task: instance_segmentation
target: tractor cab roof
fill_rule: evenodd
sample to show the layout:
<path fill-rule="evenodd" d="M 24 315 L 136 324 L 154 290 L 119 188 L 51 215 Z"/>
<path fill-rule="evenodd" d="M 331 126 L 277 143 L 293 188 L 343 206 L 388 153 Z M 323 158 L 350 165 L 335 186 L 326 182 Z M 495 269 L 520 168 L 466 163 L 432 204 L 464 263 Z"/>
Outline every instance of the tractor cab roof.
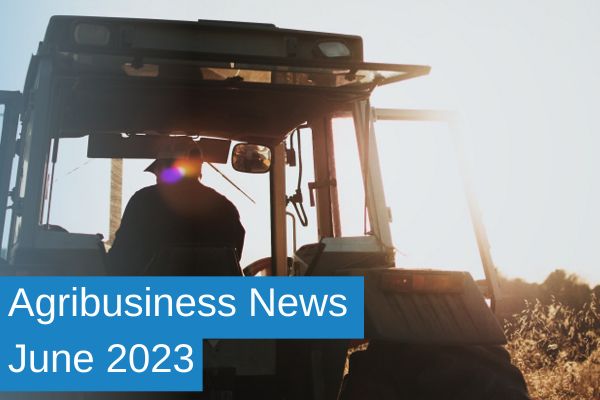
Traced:
<path fill-rule="evenodd" d="M 40 45 L 39 56 L 51 56 L 58 99 L 59 127 L 56 136 L 73 137 L 93 133 L 144 133 L 200 135 L 250 141 L 277 142 L 295 127 L 316 116 L 347 109 L 352 101 L 368 97 L 376 86 L 424 75 L 430 71 L 427 66 L 364 63 L 362 38 L 355 36 L 281 29 L 269 24 L 201 20 L 196 22 L 72 16 L 56 16 L 51 18 L 44 40 Z"/>

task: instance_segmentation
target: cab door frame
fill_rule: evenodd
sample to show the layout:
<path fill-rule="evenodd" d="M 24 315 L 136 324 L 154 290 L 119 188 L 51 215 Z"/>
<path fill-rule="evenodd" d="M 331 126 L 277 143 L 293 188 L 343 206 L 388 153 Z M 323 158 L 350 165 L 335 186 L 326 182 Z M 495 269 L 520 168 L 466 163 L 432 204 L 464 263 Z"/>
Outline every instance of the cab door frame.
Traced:
<path fill-rule="evenodd" d="M 459 170 L 461 177 L 469 211 L 486 280 L 484 289 L 491 301 L 491 309 L 495 310 L 497 303 L 503 299 L 498 282 L 498 274 L 492 258 L 489 242 L 477 199 L 472 188 L 471 178 L 463 152 L 461 139 L 460 116 L 458 112 L 446 110 L 404 109 L 376 108 L 370 108 L 370 128 L 372 141 L 375 137 L 374 124 L 377 120 L 394 121 L 416 121 L 445 123 L 448 127 L 457 155 Z M 369 212 L 375 212 L 370 207 Z M 371 165 L 375 160 L 370 160 Z M 377 160 L 377 170 L 379 165 Z M 389 223 L 387 227 L 389 233 Z"/>

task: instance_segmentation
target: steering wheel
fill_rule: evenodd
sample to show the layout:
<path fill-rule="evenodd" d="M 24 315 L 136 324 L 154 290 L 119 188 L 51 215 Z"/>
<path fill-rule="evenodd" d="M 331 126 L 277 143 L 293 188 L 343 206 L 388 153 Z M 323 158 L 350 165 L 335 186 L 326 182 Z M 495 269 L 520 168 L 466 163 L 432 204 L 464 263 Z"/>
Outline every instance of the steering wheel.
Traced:
<path fill-rule="evenodd" d="M 251 263 L 243 269 L 244 276 L 255 276 L 260 273 L 264 271 L 265 276 L 272 276 L 272 257 L 266 257 L 255 261 Z M 293 258 L 287 256 L 287 263 L 289 269 L 293 263 Z"/>
<path fill-rule="evenodd" d="M 271 257 L 266 257 L 255 261 L 251 263 L 243 269 L 244 276 L 255 276 L 264 270 L 266 276 L 270 276 L 272 271 L 272 261 Z"/>

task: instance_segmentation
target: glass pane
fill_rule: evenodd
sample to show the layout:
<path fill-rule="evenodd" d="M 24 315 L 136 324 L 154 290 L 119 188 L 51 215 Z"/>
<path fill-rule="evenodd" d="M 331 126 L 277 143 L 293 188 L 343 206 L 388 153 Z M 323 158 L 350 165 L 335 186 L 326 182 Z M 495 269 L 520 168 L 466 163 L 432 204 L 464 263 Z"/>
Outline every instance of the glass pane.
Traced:
<path fill-rule="evenodd" d="M 87 159 L 87 137 L 74 139 L 64 139 L 60 141 L 52 194 L 50 217 L 50 224 L 59 226 L 70 232 L 81 233 L 101 233 L 106 241 L 109 237 L 111 159 Z M 257 259 L 270 256 L 270 227 L 269 174 L 244 174 L 233 170 L 230 164 L 214 164 L 217 168 L 231 179 L 256 201 L 255 205 L 209 166 L 204 164 L 202 182 L 228 198 L 238 209 L 246 234 L 245 243 L 241 263 L 244 266 Z M 123 161 L 122 212 L 133 194 L 142 188 L 156 183 L 155 175 L 144 170 L 153 160 L 128 159 Z M 44 224 L 47 219 L 44 213 Z"/>
<path fill-rule="evenodd" d="M 393 221 L 391 225 L 392 234 L 397 252 L 397 266 L 404 267 L 446 269 L 469 271 L 476 279 L 483 278 L 483 272 L 461 179 L 454 146 L 447 125 L 441 123 L 381 121 L 376 123 L 377 141 L 381 159 L 382 171 L 387 204 L 392 210 Z"/>
<path fill-rule="evenodd" d="M 354 87 L 379 83 L 386 80 L 401 77 L 410 73 L 414 73 L 413 69 L 401 66 L 363 63 L 359 64 L 351 63 L 332 66 L 326 64 L 307 66 L 228 62 L 202 61 L 192 61 L 188 60 L 177 62 L 170 59 L 145 57 L 143 65 L 134 67 L 131 62 L 131 57 L 116 55 L 91 54 L 79 57 L 73 61 L 73 66 L 88 71 L 93 71 L 106 75 L 130 76 L 138 78 L 155 79 L 184 79 L 188 80 L 233 81 L 253 83 L 303 86 L 329 88 Z"/>
<path fill-rule="evenodd" d="M 223 195 L 236 206 L 240 215 L 241 222 L 246 232 L 244 247 L 240 263 L 243 268 L 255 260 L 271 256 L 270 223 L 269 178 L 269 174 L 249 174 L 237 172 L 229 164 L 214 164 L 215 167 L 229 178 L 256 202 L 255 204 L 228 182 L 216 171 L 207 164 L 202 165 L 202 183 Z M 155 184 L 156 180 L 154 175 L 143 170 L 154 160 L 124 160 L 123 172 L 123 208 L 134 193 L 141 188 Z"/>
<path fill-rule="evenodd" d="M 352 118 L 339 118 L 333 120 L 333 136 L 337 186 L 340 212 L 340 221 L 342 236 L 364 236 L 365 230 L 369 229 L 368 224 L 365 228 L 365 199 L 364 188 L 354 124 Z"/>
<path fill-rule="evenodd" d="M 216 171 L 208 165 L 203 165 L 202 176 L 202 183 L 216 190 L 230 200 L 238 208 L 242 224 L 246 231 L 244 247 L 241 262 L 242 268 L 258 259 L 271 256 L 269 181 L 269 174 L 251 174 L 238 172 L 233 169 L 230 163 L 226 164 L 213 164 L 217 168 L 238 186 L 256 202 L 254 203 L 227 181 Z"/>
<path fill-rule="evenodd" d="M 45 212 L 43 216 L 43 223 L 48 223 L 48 204 L 51 199 L 50 206 L 49 223 L 73 233 L 101 233 L 104 238 L 108 238 L 110 187 L 110 160 L 104 159 L 87 159 L 87 137 L 60 139 L 58 147 L 58 153 L 50 199 L 50 190 L 46 195 Z"/>
<path fill-rule="evenodd" d="M 304 86 L 327 87 L 333 88 L 337 87 L 370 84 L 383 79 L 387 79 L 403 75 L 403 72 L 391 71 L 383 71 L 360 69 L 359 70 L 326 68 L 310 68 L 246 65 L 236 65 L 236 68 L 221 68 L 209 67 L 200 69 L 204 80 L 236 80 L 245 82 Z"/>
<path fill-rule="evenodd" d="M 221 64 L 199 63 L 195 65 L 188 63 L 178 66 L 168 63 L 163 63 L 159 60 L 155 60 L 156 64 L 148 63 L 139 68 L 133 68 L 129 62 L 122 64 L 122 70 L 129 76 L 151 78 L 177 78 L 198 79 L 214 81 L 232 81 L 252 83 L 288 85 L 333 88 L 342 87 L 349 87 L 375 83 L 380 81 L 403 76 L 406 72 L 400 71 L 393 71 L 347 68 L 325 68 L 245 64 Z"/>

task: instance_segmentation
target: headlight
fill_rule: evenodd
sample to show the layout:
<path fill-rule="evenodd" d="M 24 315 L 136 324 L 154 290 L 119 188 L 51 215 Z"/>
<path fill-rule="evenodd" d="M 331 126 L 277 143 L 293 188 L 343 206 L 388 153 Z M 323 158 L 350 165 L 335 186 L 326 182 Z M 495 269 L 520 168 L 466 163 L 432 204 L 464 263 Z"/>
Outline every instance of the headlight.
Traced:
<path fill-rule="evenodd" d="M 349 57 L 351 54 L 350 49 L 342 42 L 327 41 L 318 43 L 318 48 L 323 56 L 328 58 Z"/>
<path fill-rule="evenodd" d="M 109 44 L 110 36 L 110 30 L 106 26 L 86 23 L 80 23 L 75 26 L 74 33 L 74 38 L 76 43 L 82 45 L 105 46 Z"/>

